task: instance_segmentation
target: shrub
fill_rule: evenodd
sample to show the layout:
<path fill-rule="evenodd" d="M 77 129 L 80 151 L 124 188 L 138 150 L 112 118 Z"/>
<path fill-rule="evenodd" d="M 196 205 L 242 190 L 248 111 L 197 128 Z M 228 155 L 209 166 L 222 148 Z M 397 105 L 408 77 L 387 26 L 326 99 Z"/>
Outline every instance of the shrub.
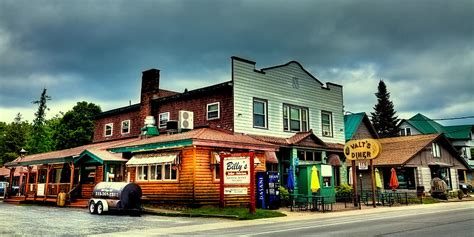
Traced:
<path fill-rule="evenodd" d="M 280 202 L 281 206 L 287 206 L 289 203 L 289 191 L 284 187 L 280 186 L 279 188 Z"/>
<path fill-rule="evenodd" d="M 341 184 L 341 185 L 336 187 L 335 190 L 336 190 L 336 194 L 341 196 L 344 195 L 349 195 L 351 194 L 353 190 L 352 186 L 351 186 L 348 184 Z"/>

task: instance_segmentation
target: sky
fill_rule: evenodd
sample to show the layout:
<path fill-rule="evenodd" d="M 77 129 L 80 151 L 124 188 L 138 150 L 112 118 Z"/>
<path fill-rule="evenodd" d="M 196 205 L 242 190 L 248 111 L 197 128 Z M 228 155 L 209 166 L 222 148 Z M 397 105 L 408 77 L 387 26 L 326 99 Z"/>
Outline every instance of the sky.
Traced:
<path fill-rule="evenodd" d="M 231 80 L 230 57 L 236 56 L 255 61 L 257 68 L 264 68 L 296 60 L 321 81 L 343 85 L 345 110 L 351 112 L 372 112 L 376 101 L 375 94 L 379 80 L 385 81 L 399 118 L 408 118 L 419 112 L 431 118 L 456 118 L 474 115 L 474 1 L 417 0 L 381 1 L 165 1 L 85 1 L 42 1 L 0 0 L 0 121 L 11 122 L 18 113 L 31 122 L 38 106 L 31 103 L 38 99 L 44 87 L 50 96 L 48 117 L 70 110 L 79 101 L 87 101 L 100 105 L 103 111 L 138 103 L 142 71 L 152 68 L 161 69 L 161 88 L 180 92 Z M 460 120 L 443 120 L 443 124 L 474 124 L 473 118 Z"/>

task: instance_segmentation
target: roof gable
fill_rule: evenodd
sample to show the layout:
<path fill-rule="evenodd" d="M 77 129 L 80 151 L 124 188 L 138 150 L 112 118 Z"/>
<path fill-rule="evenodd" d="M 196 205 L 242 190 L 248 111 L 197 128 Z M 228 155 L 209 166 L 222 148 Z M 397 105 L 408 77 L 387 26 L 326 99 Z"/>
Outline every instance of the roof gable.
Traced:
<path fill-rule="evenodd" d="M 261 69 L 260 71 L 264 72 L 279 68 L 283 67 L 294 66 L 302 71 L 308 76 L 313 79 L 317 82 L 322 86 L 323 86 L 323 83 L 318 79 L 306 70 L 299 62 L 295 61 L 291 61 L 285 64 L 269 67 Z"/>
<path fill-rule="evenodd" d="M 365 112 L 360 112 L 362 113 L 354 113 L 346 115 L 344 115 L 345 138 L 347 141 L 352 139 L 360 126 L 361 126 L 362 121 L 364 123 L 371 134 L 374 138 L 378 138 L 378 135 L 370 120 Z"/>
<path fill-rule="evenodd" d="M 417 129 L 420 133 L 425 134 L 432 134 L 445 132 L 442 125 L 423 115 L 419 113 L 407 120 L 408 123 Z"/>

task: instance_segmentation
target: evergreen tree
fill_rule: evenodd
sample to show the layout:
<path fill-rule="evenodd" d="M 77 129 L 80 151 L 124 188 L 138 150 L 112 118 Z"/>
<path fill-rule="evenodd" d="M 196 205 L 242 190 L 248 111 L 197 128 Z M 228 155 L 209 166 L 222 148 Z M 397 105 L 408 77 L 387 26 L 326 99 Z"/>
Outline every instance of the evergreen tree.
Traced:
<path fill-rule="evenodd" d="M 390 94 L 387 90 L 386 86 L 383 80 L 380 80 L 378 87 L 378 92 L 375 94 L 377 98 L 377 103 L 374 107 L 374 112 L 371 113 L 372 119 L 372 123 L 381 138 L 398 136 L 398 131 L 397 124 L 399 120 L 394 109 L 394 105 L 390 99 Z"/>
<path fill-rule="evenodd" d="M 47 90 L 44 88 L 39 100 L 33 102 L 33 104 L 38 104 L 38 109 L 35 114 L 35 118 L 33 122 L 32 132 L 30 141 L 28 145 L 30 154 L 42 153 L 43 152 L 51 151 L 52 147 L 51 148 L 52 142 L 51 138 L 48 134 L 45 126 L 46 118 L 46 111 L 50 109 L 47 106 L 47 101 L 52 99 L 46 94 Z"/>
<path fill-rule="evenodd" d="M 94 117 L 101 112 L 101 108 L 97 105 L 83 101 L 77 103 L 73 108 L 73 109 L 65 113 L 60 122 L 54 136 L 54 140 L 57 142 L 56 149 L 63 149 L 75 147 L 91 143 L 93 138 L 94 128 Z"/>

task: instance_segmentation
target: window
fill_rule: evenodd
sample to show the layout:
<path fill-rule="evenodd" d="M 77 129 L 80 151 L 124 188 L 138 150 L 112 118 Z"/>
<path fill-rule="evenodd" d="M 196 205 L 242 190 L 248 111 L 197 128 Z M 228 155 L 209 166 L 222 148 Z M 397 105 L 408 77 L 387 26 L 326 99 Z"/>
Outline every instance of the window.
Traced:
<path fill-rule="evenodd" d="M 308 131 L 308 119 L 308 109 L 303 107 L 288 105 L 283 104 L 283 123 L 284 131 L 300 132 L 301 131 Z"/>
<path fill-rule="evenodd" d="M 297 156 L 300 161 L 311 161 L 318 162 L 318 163 L 322 162 L 322 156 L 321 152 L 313 151 L 298 150 L 297 152 Z"/>
<path fill-rule="evenodd" d="M 405 128 L 401 128 L 400 131 L 400 135 L 403 136 L 410 136 L 411 134 L 411 128 L 407 127 Z"/>
<path fill-rule="evenodd" d="M 221 175 L 220 174 L 220 164 L 214 164 L 214 179 L 216 180 L 220 180 Z"/>
<path fill-rule="evenodd" d="M 159 128 L 165 128 L 167 124 L 168 120 L 169 122 L 170 113 L 168 112 L 164 112 L 166 113 L 160 113 L 159 116 Z"/>
<path fill-rule="evenodd" d="M 122 134 L 126 134 L 130 133 L 130 120 L 124 120 L 126 121 L 122 121 L 121 128 L 121 132 Z"/>
<path fill-rule="evenodd" d="M 143 166 L 138 166 L 136 170 L 137 174 L 136 174 L 138 182 L 139 181 L 172 181 L 177 180 L 177 166 L 174 164 L 168 163 L 164 163 L 166 164 L 158 164 Z"/>
<path fill-rule="evenodd" d="M 332 127 L 332 113 L 330 112 L 322 111 L 321 115 L 322 127 L 322 135 L 327 137 L 331 137 L 333 136 Z"/>
<path fill-rule="evenodd" d="M 433 157 L 439 158 L 440 157 L 441 157 L 439 144 L 435 143 L 432 143 L 432 151 Z"/>
<path fill-rule="evenodd" d="M 258 99 L 254 99 L 253 104 L 253 126 L 256 128 L 267 128 L 267 102 L 266 100 Z"/>
<path fill-rule="evenodd" d="M 113 132 L 113 123 L 109 123 L 105 125 L 104 133 L 106 137 L 108 136 L 112 136 Z"/>
<path fill-rule="evenodd" d="M 220 117 L 220 103 L 218 102 L 215 103 L 207 104 L 207 120 L 219 119 Z"/>

